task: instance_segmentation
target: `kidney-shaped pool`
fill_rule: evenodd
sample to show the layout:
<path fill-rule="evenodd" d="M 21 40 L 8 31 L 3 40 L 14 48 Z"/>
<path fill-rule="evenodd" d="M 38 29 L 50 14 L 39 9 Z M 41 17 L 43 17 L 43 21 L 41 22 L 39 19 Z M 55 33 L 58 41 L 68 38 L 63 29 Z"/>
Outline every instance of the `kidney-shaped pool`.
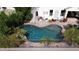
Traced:
<path fill-rule="evenodd" d="M 62 28 L 60 26 L 56 25 L 51 25 L 44 27 L 39 27 L 32 25 L 23 25 L 22 28 L 28 32 L 28 37 L 27 35 L 28 40 L 29 40 L 33 42 L 41 42 L 39 41 L 43 38 L 47 38 L 55 41 L 62 41 L 63 39 L 63 37 L 61 33 Z"/>

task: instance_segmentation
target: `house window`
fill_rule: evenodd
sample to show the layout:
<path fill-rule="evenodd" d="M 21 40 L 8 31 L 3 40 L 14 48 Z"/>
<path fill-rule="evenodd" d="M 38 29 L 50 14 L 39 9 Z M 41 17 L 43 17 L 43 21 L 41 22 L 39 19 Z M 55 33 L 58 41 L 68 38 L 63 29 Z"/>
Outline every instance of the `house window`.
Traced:
<path fill-rule="evenodd" d="M 36 11 L 36 16 L 38 16 L 38 11 Z"/>
<path fill-rule="evenodd" d="M 68 11 L 67 17 L 71 17 L 76 18 L 78 12 L 72 11 Z"/>
<path fill-rule="evenodd" d="M 61 10 L 61 16 L 64 16 L 66 11 L 67 10 Z"/>
<path fill-rule="evenodd" d="M 5 7 L 1 7 L 5 10 L 7 8 Z"/>
<path fill-rule="evenodd" d="M 50 10 L 50 11 L 49 15 L 52 16 L 53 14 L 53 10 Z"/>

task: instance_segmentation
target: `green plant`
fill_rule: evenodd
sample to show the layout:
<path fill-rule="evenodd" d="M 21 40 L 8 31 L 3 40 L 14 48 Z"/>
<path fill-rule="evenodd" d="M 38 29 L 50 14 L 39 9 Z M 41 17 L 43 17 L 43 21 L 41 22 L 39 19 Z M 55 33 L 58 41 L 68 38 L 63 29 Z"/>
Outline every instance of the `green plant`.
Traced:
<path fill-rule="evenodd" d="M 31 20 L 33 16 L 32 14 L 29 14 L 25 16 L 25 19 L 27 22 Z"/>
<path fill-rule="evenodd" d="M 24 42 L 25 40 L 22 38 L 24 34 L 23 34 L 24 32 L 21 30 L 20 29 L 17 30 L 18 32 L 21 32 L 19 34 L 17 34 L 17 32 L 16 32 L 16 28 L 14 27 L 16 24 L 15 24 L 16 21 L 18 23 L 19 22 L 19 19 L 22 19 L 20 17 L 18 17 L 18 14 L 13 14 L 9 16 L 6 15 L 4 12 L 2 12 L 0 13 L 0 48 L 10 48 L 10 47 L 17 47 Z M 9 33 L 11 31 L 12 34 L 9 35 Z M 18 35 L 19 37 L 16 37 Z M 22 37 L 19 36 L 21 35 Z M 16 16 L 17 15 L 17 16 Z M 20 31 L 19 30 L 20 30 Z M 19 37 L 20 37 L 20 38 Z"/>
<path fill-rule="evenodd" d="M 14 32 L 15 34 L 16 32 L 16 36 L 17 35 L 19 39 L 23 39 L 26 33 L 27 32 L 23 29 L 21 29 L 17 27 Z"/>
<path fill-rule="evenodd" d="M 13 34 L 9 36 L 9 43 L 10 47 L 20 47 L 18 46 L 25 42 L 26 41 L 16 36 L 18 35 L 14 34 Z"/>
<path fill-rule="evenodd" d="M 0 48 L 6 48 L 13 47 L 17 47 L 24 42 L 25 42 L 25 38 L 24 37 L 26 32 L 22 29 L 18 28 L 18 26 L 22 25 L 24 20 L 25 16 L 29 14 L 27 13 L 30 13 L 30 10 L 26 11 L 22 11 L 24 12 L 17 11 L 16 13 L 12 13 L 12 14 L 8 16 L 3 12 L 0 13 Z M 30 18 L 29 15 L 27 18 L 31 19 Z M 25 10 L 25 9 L 24 8 L 24 10 Z"/>
<path fill-rule="evenodd" d="M 16 11 L 16 12 L 20 12 L 24 14 L 20 17 L 24 18 L 22 19 L 27 22 L 31 20 L 33 16 L 31 13 L 31 7 L 15 7 Z"/>
<path fill-rule="evenodd" d="M 68 29 L 67 29 L 64 34 L 65 40 L 67 43 L 71 44 L 75 43 L 79 44 L 79 30 L 77 28 L 73 27 Z"/>
<path fill-rule="evenodd" d="M 16 27 L 22 25 L 23 23 L 22 15 L 24 15 L 20 12 L 16 12 L 18 13 L 14 13 L 8 16 L 8 20 L 6 21 L 6 25 L 9 27 Z"/>
<path fill-rule="evenodd" d="M 5 35 L 1 33 L 0 34 L 0 48 L 9 48 L 10 47 L 8 37 Z"/>
<path fill-rule="evenodd" d="M 5 34 L 9 29 L 7 25 L 6 24 L 7 19 L 8 21 L 8 16 L 3 12 L 1 12 L 0 15 L 0 33 L 1 33 Z"/>
<path fill-rule="evenodd" d="M 0 33 L 0 48 L 10 48 L 15 47 L 13 48 L 18 47 L 23 43 L 24 43 L 26 39 L 24 38 L 25 34 L 24 36 L 25 32 L 23 29 L 16 28 L 14 31 L 15 32 L 10 35 L 7 35 Z"/>
<path fill-rule="evenodd" d="M 54 41 L 48 38 L 42 38 L 40 41 L 40 43 L 42 43 L 47 46 L 52 42 Z"/>

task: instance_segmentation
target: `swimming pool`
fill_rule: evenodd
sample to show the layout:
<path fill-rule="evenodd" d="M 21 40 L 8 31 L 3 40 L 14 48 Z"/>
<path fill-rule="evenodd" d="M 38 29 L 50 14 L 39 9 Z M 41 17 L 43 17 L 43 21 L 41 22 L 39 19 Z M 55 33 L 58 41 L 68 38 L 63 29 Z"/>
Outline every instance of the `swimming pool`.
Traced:
<path fill-rule="evenodd" d="M 61 30 L 62 28 L 60 26 L 56 25 L 51 25 L 44 27 L 39 27 L 32 25 L 23 25 L 22 28 L 28 32 L 28 36 L 27 37 L 30 41 L 35 42 L 41 42 L 39 41 L 43 38 L 47 38 L 55 41 L 62 41 L 62 37 L 63 38 L 61 34 Z"/>

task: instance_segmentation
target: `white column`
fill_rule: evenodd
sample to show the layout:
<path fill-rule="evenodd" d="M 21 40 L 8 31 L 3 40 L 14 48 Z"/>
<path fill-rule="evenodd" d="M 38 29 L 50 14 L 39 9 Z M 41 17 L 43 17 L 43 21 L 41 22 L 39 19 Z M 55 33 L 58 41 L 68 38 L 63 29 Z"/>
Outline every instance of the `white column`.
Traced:
<path fill-rule="evenodd" d="M 66 18 L 68 13 L 68 11 L 67 9 L 64 17 L 65 18 Z"/>
<path fill-rule="evenodd" d="M 58 20 L 61 20 L 61 10 L 59 10 L 58 16 Z"/>

